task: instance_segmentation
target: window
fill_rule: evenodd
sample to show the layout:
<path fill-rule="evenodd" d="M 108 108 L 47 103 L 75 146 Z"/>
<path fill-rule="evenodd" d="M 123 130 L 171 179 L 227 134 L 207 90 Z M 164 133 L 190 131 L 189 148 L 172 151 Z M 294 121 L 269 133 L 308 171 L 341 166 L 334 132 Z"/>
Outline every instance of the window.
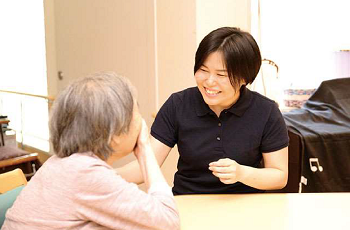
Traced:
<path fill-rule="evenodd" d="M 350 18 L 348 11 L 350 5 L 350 1 L 336 0 L 329 1 L 307 0 L 287 0 L 283 1 L 277 0 L 262 1 L 256 0 L 252 0 L 252 32 L 256 39 L 260 41 L 260 46 L 263 57 L 274 61 L 279 67 L 279 76 L 282 89 L 292 88 L 303 89 L 317 88 L 322 81 L 339 77 L 337 74 L 339 66 L 339 50 L 350 49 L 350 30 L 347 29 Z M 258 9 L 258 5 L 260 5 L 260 15 Z"/>
<path fill-rule="evenodd" d="M 12 1 L 1 1 L 0 6 L 0 27 L 2 31 L 0 41 L 0 59 L 1 63 L 0 68 L 0 80 L 1 84 L 0 89 L 25 93 L 41 95 L 47 95 L 46 59 L 45 48 L 44 6 L 42 1 L 10 0 Z M 45 99 L 22 96 L 5 93 L 1 93 L 0 98 L 0 114 L 9 116 L 10 120 L 10 127 L 17 131 L 17 141 L 45 151 L 49 151 L 48 134 L 48 106 Z"/>

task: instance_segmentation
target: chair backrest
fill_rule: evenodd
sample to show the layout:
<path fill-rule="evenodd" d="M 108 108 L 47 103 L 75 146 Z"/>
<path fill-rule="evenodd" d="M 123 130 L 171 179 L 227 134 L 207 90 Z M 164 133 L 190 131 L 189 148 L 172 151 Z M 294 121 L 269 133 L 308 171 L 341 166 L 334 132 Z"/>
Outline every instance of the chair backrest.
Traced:
<path fill-rule="evenodd" d="M 17 168 L 17 169 L 1 174 L 0 175 L 0 194 L 4 193 L 22 185 L 26 185 L 27 183 L 26 177 L 21 169 Z"/>
<path fill-rule="evenodd" d="M 5 215 L 7 211 L 13 204 L 20 193 L 21 191 L 27 183 L 26 177 L 21 169 L 17 168 L 17 169 L 1 174 L 0 175 L 0 230 L 5 219 Z"/>

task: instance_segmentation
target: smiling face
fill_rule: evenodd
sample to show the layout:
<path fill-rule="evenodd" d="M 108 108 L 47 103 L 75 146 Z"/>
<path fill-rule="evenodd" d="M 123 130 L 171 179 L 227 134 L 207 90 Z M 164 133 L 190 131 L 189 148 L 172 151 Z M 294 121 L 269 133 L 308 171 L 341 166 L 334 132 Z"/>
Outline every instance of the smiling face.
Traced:
<path fill-rule="evenodd" d="M 232 85 L 228 76 L 224 62 L 223 57 L 221 52 L 216 51 L 210 54 L 199 69 L 195 72 L 195 80 L 204 100 L 213 111 L 219 116 L 221 112 L 225 109 L 230 108 L 238 99 L 240 95 L 240 91 L 239 90 L 242 85 L 242 83 L 239 84 L 236 91 Z"/>

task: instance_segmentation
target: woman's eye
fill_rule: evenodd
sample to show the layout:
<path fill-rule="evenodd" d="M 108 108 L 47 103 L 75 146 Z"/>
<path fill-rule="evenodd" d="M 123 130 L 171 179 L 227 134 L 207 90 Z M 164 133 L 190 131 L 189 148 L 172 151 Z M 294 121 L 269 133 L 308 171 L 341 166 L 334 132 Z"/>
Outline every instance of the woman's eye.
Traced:
<path fill-rule="evenodd" d="M 222 78 L 226 77 L 226 75 L 218 74 L 216 75 Z"/>
<path fill-rule="evenodd" d="M 202 68 L 199 69 L 204 72 L 208 72 L 208 71 Z"/>

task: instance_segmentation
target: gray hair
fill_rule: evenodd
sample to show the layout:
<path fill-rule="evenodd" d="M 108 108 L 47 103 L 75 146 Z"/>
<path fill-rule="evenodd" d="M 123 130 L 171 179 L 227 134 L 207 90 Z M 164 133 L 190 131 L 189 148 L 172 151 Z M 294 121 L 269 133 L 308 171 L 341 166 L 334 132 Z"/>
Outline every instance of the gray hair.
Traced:
<path fill-rule="evenodd" d="M 113 136 L 128 132 L 133 112 L 135 89 L 127 79 L 110 72 L 104 72 L 91 75 L 91 76 L 79 79 L 71 84 L 64 90 L 60 94 L 53 104 L 50 116 L 50 138 L 56 155 L 60 157 L 66 157 L 75 153 L 91 151 L 102 159 L 107 160 L 113 151 L 110 145 Z"/>

